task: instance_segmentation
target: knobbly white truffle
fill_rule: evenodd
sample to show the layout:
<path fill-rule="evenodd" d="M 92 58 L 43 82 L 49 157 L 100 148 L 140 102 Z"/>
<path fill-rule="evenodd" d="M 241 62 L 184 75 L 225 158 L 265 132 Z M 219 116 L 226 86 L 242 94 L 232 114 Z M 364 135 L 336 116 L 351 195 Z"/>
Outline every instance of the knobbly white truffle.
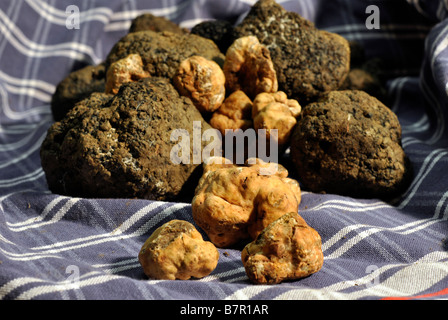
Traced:
<path fill-rule="evenodd" d="M 141 265 L 146 275 L 151 278 L 173 280 L 177 279 L 186 280 L 192 277 L 197 278 L 201 278 L 208 275 L 216 268 L 219 258 L 219 253 L 215 246 L 210 242 L 204 241 L 201 235 L 190 222 L 181 220 L 171 220 L 155 230 L 153 234 L 146 240 L 139 253 L 138 258 Z"/>

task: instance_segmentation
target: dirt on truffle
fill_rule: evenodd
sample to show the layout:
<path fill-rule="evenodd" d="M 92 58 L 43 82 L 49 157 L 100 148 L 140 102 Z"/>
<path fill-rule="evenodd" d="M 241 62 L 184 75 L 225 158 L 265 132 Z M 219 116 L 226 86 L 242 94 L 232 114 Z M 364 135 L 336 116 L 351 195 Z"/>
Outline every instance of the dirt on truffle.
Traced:
<path fill-rule="evenodd" d="M 193 190 L 201 174 L 201 168 L 196 164 L 176 164 L 171 161 L 170 152 L 179 141 L 170 141 L 170 134 L 175 129 L 184 129 L 192 137 L 193 121 L 201 121 L 203 130 L 210 128 L 189 98 L 181 97 L 167 79 L 154 77 L 124 84 L 116 96 L 99 93 L 77 104 L 62 121 L 54 123 L 49 130 L 41 148 L 41 160 L 50 190 L 55 193 L 73 196 L 111 198 L 138 198 L 160 200 L 178 200 L 185 195 L 184 190 Z"/>
<path fill-rule="evenodd" d="M 263 45 L 268 48 L 277 73 L 279 90 L 284 91 L 288 97 L 299 100 L 300 103 L 306 103 L 314 100 L 323 93 L 335 90 L 341 86 L 350 69 L 350 48 L 347 40 L 336 34 L 319 30 L 311 22 L 294 12 L 287 11 L 273 0 L 260 0 L 255 4 L 242 22 L 234 28 L 234 38 L 251 35 L 255 35 Z"/>
<path fill-rule="evenodd" d="M 291 143 L 291 157 L 297 171 L 299 180 L 306 190 L 366 198 L 390 198 L 403 191 L 408 184 L 411 172 L 408 159 L 401 145 L 401 127 L 395 114 L 377 99 L 362 91 L 352 90 L 332 91 L 317 102 L 307 105 L 303 110 L 292 136 Z"/>

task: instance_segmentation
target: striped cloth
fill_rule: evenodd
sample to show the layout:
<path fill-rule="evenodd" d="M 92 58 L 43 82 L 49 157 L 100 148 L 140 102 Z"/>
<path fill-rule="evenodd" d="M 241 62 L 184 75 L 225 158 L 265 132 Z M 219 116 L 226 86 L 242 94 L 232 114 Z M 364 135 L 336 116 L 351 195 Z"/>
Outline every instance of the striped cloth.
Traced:
<path fill-rule="evenodd" d="M 220 249 L 220 260 L 216 269 L 208 276 L 200 280 L 176 281 L 153 280 L 145 277 L 137 259 L 138 252 L 146 239 L 157 227 L 174 218 L 192 222 L 190 204 L 128 199 L 85 199 L 56 195 L 49 192 L 40 163 L 39 148 L 52 121 L 50 101 L 57 84 L 73 70 L 103 61 L 113 44 L 126 34 L 132 19 L 145 12 L 165 17 L 187 28 L 208 19 L 227 19 L 240 22 L 255 0 L 172 0 L 168 1 L 118 0 L 79 1 L 75 0 L 21 0 L 0 1 L 0 299 L 192 299 L 230 300 L 235 299 L 281 300 L 304 299 L 447 299 L 448 293 L 448 129 L 448 2 L 444 0 L 310 0 L 278 1 L 288 10 L 294 11 L 315 22 L 317 26 L 361 43 L 366 49 L 366 56 L 382 58 L 386 69 L 389 106 L 398 116 L 403 128 L 403 146 L 414 167 L 414 181 L 400 198 L 388 203 L 375 199 L 355 199 L 329 194 L 315 194 L 304 191 L 299 211 L 303 217 L 321 236 L 325 261 L 322 269 L 309 277 L 276 285 L 251 285 L 246 275 L 237 249 Z M 380 9 L 380 29 L 366 29 L 366 7 L 372 3 Z M 79 28 L 67 29 L 70 5 L 76 5 L 80 12 Z"/>

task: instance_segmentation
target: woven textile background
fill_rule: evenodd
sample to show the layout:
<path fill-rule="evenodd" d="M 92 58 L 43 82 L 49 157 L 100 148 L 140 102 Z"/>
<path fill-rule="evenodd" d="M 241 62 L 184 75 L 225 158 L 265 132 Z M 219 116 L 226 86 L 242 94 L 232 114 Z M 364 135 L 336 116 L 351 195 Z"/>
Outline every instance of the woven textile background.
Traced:
<path fill-rule="evenodd" d="M 389 203 L 374 199 L 355 199 L 330 194 L 322 195 L 303 191 L 300 214 L 321 235 L 325 262 L 320 271 L 304 279 L 268 286 L 251 284 L 246 276 L 238 249 L 220 249 L 220 260 L 216 269 L 208 276 L 200 280 L 166 281 L 147 279 L 137 260 L 138 251 L 148 236 L 163 223 L 174 218 L 192 222 L 190 204 L 128 199 L 85 199 L 56 195 L 49 192 L 40 162 L 39 148 L 53 120 L 49 102 L 57 84 L 71 72 L 84 66 L 102 62 L 115 42 L 127 33 L 132 19 L 145 12 L 165 17 L 187 28 L 207 19 L 241 20 L 255 0 L 166 0 L 162 1 L 124 0 L 79 1 L 75 0 L 17 0 L 0 2 L 0 299 L 379 299 L 395 297 L 418 299 L 448 299 L 448 31 L 448 2 L 441 0 L 387 0 L 312 0 L 278 1 L 285 9 L 297 12 L 316 23 L 317 27 L 338 33 L 363 45 L 368 56 L 382 58 L 387 72 L 388 106 L 398 115 L 403 131 L 403 146 L 415 169 L 412 184 L 402 196 Z M 366 29 L 366 7 L 373 4 L 380 9 L 380 29 Z M 79 29 L 68 29 L 66 8 L 75 4 L 80 12 Z"/>

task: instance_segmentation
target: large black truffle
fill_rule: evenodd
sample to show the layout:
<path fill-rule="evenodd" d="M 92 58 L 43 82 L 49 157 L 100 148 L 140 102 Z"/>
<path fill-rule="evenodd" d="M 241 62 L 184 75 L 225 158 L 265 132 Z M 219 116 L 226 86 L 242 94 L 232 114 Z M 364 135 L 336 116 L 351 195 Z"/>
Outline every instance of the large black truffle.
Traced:
<path fill-rule="evenodd" d="M 260 0 L 255 4 L 242 22 L 235 27 L 234 38 L 250 35 L 256 36 L 262 44 L 268 48 L 276 70 L 279 90 L 283 91 L 291 98 L 297 99 L 302 104 L 315 100 L 319 95 L 340 88 L 348 73 L 350 66 L 350 49 L 348 41 L 339 35 L 325 31 L 317 29 L 313 23 L 300 16 L 298 13 L 287 11 L 273 0 Z"/>
<path fill-rule="evenodd" d="M 58 121 L 62 119 L 71 108 L 78 102 L 88 97 L 95 92 L 104 92 L 105 88 L 105 77 L 106 77 L 104 64 L 100 64 L 95 66 L 91 65 L 82 68 L 72 72 L 58 84 L 52 98 L 51 105 L 51 109 L 54 120 Z"/>
<path fill-rule="evenodd" d="M 402 192 L 409 182 L 411 171 L 408 159 L 401 145 L 401 127 L 396 115 L 380 101 L 362 91 L 343 90 L 330 92 L 317 102 L 305 106 L 292 136 L 291 143 L 291 157 L 297 171 L 298 179 L 304 188 L 312 191 L 338 194 L 355 197 L 370 198 L 392 198 Z"/>
<path fill-rule="evenodd" d="M 203 119 L 189 98 L 181 97 L 167 79 L 152 77 L 124 84 L 115 96 L 97 93 L 79 103 L 60 121 L 51 126 L 41 148 L 41 160 L 50 190 L 54 193 L 82 197 L 138 198 L 158 200 L 178 200 L 185 195 L 184 190 L 188 190 L 192 193 L 201 173 L 196 170 L 199 164 L 175 164 L 171 159 L 171 151 L 178 142 L 169 140 L 174 129 L 184 129 L 193 138 L 193 121 L 201 121 L 203 130 L 211 128 Z"/>

